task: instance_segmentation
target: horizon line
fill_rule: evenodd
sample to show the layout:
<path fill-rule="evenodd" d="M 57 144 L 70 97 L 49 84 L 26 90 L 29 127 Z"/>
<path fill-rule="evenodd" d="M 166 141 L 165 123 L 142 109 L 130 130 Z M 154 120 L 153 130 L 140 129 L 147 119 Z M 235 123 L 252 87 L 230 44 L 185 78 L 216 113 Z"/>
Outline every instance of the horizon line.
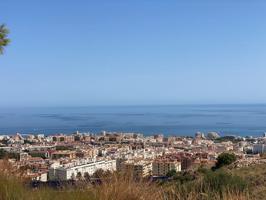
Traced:
<path fill-rule="evenodd" d="M 27 105 L 28 106 L 17 105 L 11 106 L 13 105 L 5 106 L 0 105 L 0 108 L 75 108 L 94 107 L 162 107 L 181 106 L 266 106 L 266 103 L 182 103 L 178 104 L 105 104 L 85 105 L 31 105 L 33 106 Z"/>

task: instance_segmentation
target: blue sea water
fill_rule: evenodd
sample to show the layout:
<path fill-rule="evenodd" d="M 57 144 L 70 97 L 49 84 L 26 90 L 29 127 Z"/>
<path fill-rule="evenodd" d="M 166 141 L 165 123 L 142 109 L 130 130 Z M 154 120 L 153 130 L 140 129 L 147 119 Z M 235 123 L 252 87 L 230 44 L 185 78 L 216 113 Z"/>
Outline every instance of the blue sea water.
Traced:
<path fill-rule="evenodd" d="M 12 134 L 19 132 L 24 134 L 33 133 L 53 134 L 58 133 L 71 133 L 75 131 L 86 132 L 92 132 L 96 133 L 103 130 L 112 131 L 138 132 L 147 135 L 162 133 L 166 135 L 193 135 L 198 131 L 205 132 L 214 131 L 218 132 L 222 135 L 236 135 L 247 136 L 245 135 L 260 136 L 266 131 L 266 105 L 178 105 L 176 106 L 109 106 L 87 107 L 73 107 L 41 108 L 0 108 L 0 134 Z"/>

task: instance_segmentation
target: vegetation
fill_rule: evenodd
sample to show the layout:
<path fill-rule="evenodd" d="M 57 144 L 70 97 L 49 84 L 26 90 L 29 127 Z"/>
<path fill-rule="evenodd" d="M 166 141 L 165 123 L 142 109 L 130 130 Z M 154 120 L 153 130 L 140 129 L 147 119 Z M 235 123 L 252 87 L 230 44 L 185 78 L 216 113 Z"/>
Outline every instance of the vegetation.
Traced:
<path fill-rule="evenodd" d="M 5 25 L 3 24 L 1 25 L 0 26 L 0 54 L 3 54 L 4 50 L 4 49 L 10 42 L 10 40 L 6 37 L 8 37 L 9 31 Z"/>
<path fill-rule="evenodd" d="M 236 155 L 232 153 L 223 153 L 218 156 L 216 165 L 214 169 L 217 169 L 227 165 L 229 165 L 236 161 L 237 159 Z"/>
<path fill-rule="evenodd" d="M 2 159 L 6 158 L 19 160 L 19 154 L 18 153 L 8 152 L 2 149 L 0 149 L 0 159 Z"/>
<path fill-rule="evenodd" d="M 222 195 L 225 190 L 229 189 L 235 193 L 237 193 L 245 191 L 248 187 L 246 181 L 239 176 L 230 174 L 226 171 L 222 170 L 217 170 L 219 171 L 210 171 L 205 174 L 203 180 L 203 185 L 204 191 L 207 187 L 207 189 L 213 192 L 217 192 Z"/>
<path fill-rule="evenodd" d="M 65 186 L 59 189 L 54 189 L 42 186 L 42 187 L 32 189 L 19 175 L 15 176 L 18 173 L 9 174 L 10 166 L 0 166 L 0 196 L 0 200 L 4 200 L 8 199 L 13 200 L 62 200 L 113 200 L 186 200 L 262 200 L 266 199 L 266 164 L 261 164 L 239 169 L 229 168 L 224 166 L 213 171 L 205 167 L 201 167 L 195 171 L 178 172 L 172 173 L 168 181 L 153 182 L 145 180 L 134 180 L 131 175 L 126 176 L 118 173 L 113 174 L 108 171 L 108 177 L 103 171 L 99 171 L 91 176 L 88 174 L 82 179 L 80 173 L 77 178 L 81 181 L 74 187 L 73 185 Z M 100 177 L 102 181 L 98 182 L 100 184 L 91 184 L 91 178 L 93 181 L 96 177 Z"/>
<path fill-rule="evenodd" d="M 131 177 L 133 176 L 118 173 L 112 174 L 108 172 L 109 178 L 103 178 L 99 184 L 92 185 L 89 181 L 90 177 L 87 173 L 86 179 L 81 178 L 81 174 L 77 175 L 80 182 L 77 186 L 69 185 L 59 189 L 54 189 L 46 187 L 32 188 L 24 182 L 24 180 L 19 177 L 11 176 L 5 172 L 0 173 L 0 200 L 4 200 L 8 199 L 17 200 L 67 200 L 73 199 L 78 200 L 155 200 L 231 200 L 254 200 L 250 197 L 251 191 L 250 186 L 242 173 L 223 169 L 213 170 L 200 168 L 198 171 L 177 173 L 173 175 L 174 178 L 169 181 L 161 183 L 142 180 L 136 180 Z M 103 172 L 99 171 L 94 175 L 103 176 Z M 0 166 L 0 170 L 5 168 Z"/>
<path fill-rule="evenodd" d="M 12 177 L 9 173 L 10 166 L 6 167 L 0 166 L 1 171 L 0 174 L 0 200 L 12 199 L 13 200 L 22 200 L 26 199 L 33 200 L 47 200 L 51 199 L 56 200 L 67 199 L 88 200 L 155 200 L 153 199 L 163 200 L 242 200 L 265 199 L 264 192 L 259 192 L 255 195 L 254 190 L 258 188 L 262 191 L 266 190 L 266 178 L 262 175 L 266 174 L 266 168 L 261 168 L 257 171 L 262 174 L 259 180 L 257 178 L 257 173 L 253 171 L 253 167 L 239 170 L 226 168 L 227 165 L 235 161 L 235 154 L 225 153 L 220 155 L 217 160 L 217 167 L 214 171 L 205 167 L 201 167 L 195 171 L 187 171 L 177 172 L 173 170 L 167 174 L 168 180 L 153 182 L 149 180 L 136 180 L 130 174 L 112 173 L 109 171 L 98 170 L 91 176 L 88 174 L 85 175 L 79 174 L 74 178 L 79 181 L 75 186 L 71 185 L 65 185 L 59 189 L 48 188 L 44 186 L 32 189 L 20 176 L 15 176 L 16 173 L 12 172 Z M 95 179 L 100 179 L 100 181 L 95 182 Z"/>
<path fill-rule="evenodd" d="M 172 177 L 176 175 L 177 174 L 176 170 L 171 170 L 165 175 L 168 177 Z"/>
<path fill-rule="evenodd" d="M 56 150 L 73 150 L 73 146 L 56 146 Z"/>
<path fill-rule="evenodd" d="M 238 192 L 225 187 L 221 194 L 215 191 L 216 188 L 208 189 L 208 185 L 201 187 L 200 186 L 203 182 L 200 181 L 187 184 L 173 186 L 171 185 L 165 185 L 161 186 L 155 183 L 145 182 L 139 181 L 137 182 L 129 178 L 120 176 L 114 176 L 111 180 L 107 180 L 98 185 L 87 187 L 68 187 L 61 189 L 53 189 L 44 187 L 36 189 L 32 189 L 24 184 L 21 179 L 4 175 L 0 175 L 0 199 L 3 200 L 9 199 L 16 200 L 25 200 L 23 199 L 32 200 L 64 200 L 72 199 L 79 200 L 148 200 L 152 200 L 156 199 L 161 200 L 167 199 L 172 200 L 176 199 L 179 200 L 183 200 L 210 199 L 208 200 L 221 199 L 228 200 L 247 199 L 244 191 Z"/>
<path fill-rule="evenodd" d="M 44 153 L 34 152 L 29 152 L 29 155 L 33 157 L 39 157 L 45 159 L 46 157 Z"/>
<path fill-rule="evenodd" d="M 177 173 L 174 177 L 173 175 L 173 180 L 178 184 L 183 184 L 191 181 L 196 180 L 199 175 L 196 173 L 191 171 L 191 172 L 184 171 L 184 172 Z"/>

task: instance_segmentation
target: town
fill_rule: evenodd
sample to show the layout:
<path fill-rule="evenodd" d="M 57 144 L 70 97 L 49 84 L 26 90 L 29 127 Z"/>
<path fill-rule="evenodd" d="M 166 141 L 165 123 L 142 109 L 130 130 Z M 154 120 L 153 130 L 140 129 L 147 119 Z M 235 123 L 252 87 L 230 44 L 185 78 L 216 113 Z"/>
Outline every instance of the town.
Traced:
<path fill-rule="evenodd" d="M 109 132 L 103 131 L 97 134 L 77 132 L 70 134 L 58 134 L 46 136 L 42 134 L 30 135 L 32 134 L 24 135 L 18 133 L 14 135 L 0 135 L 0 158 L 9 162 L 13 169 L 24 169 L 23 176 L 33 181 L 45 182 L 54 181 L 64 181 L 85 179 L 100 170 L 106 172 L 123 171 L 132 170 L 134 178 L 161 178 L 166 177 L 169 172 L 173 170 L 177 172 L 196 169 L 198 166 L 205 165 L 211 166 L 215 164 L 217 156 L 224 152 L 234 153 L 238 158 L 233 167 L 248 166 L 259 163 L 266 163 L 266 159 L 262 156 L 266 149 L 266 134 L 258 138 L 229 136 L 220 137 L 218 133 L 212 132 L 206 134 L 199 132 L 195 133 L 195 137 L 165 136 L 161 134 L 150 136 L 144 136 L 138 133 L 127 133 Z"/>

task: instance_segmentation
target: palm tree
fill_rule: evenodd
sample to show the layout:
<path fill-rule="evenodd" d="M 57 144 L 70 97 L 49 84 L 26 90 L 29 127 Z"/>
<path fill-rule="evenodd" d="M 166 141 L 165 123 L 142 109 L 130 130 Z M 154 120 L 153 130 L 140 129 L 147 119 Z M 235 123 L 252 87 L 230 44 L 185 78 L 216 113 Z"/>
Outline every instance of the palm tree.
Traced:
<path fill-rule="evenodd" d="M 5 47 L 9 44 L 10 40 L 7 38 L 9 31 L 3 23 L 1 26 L 0 24 L 0 54 L 3 54 L 4 50 L 4 46 Z"/>

